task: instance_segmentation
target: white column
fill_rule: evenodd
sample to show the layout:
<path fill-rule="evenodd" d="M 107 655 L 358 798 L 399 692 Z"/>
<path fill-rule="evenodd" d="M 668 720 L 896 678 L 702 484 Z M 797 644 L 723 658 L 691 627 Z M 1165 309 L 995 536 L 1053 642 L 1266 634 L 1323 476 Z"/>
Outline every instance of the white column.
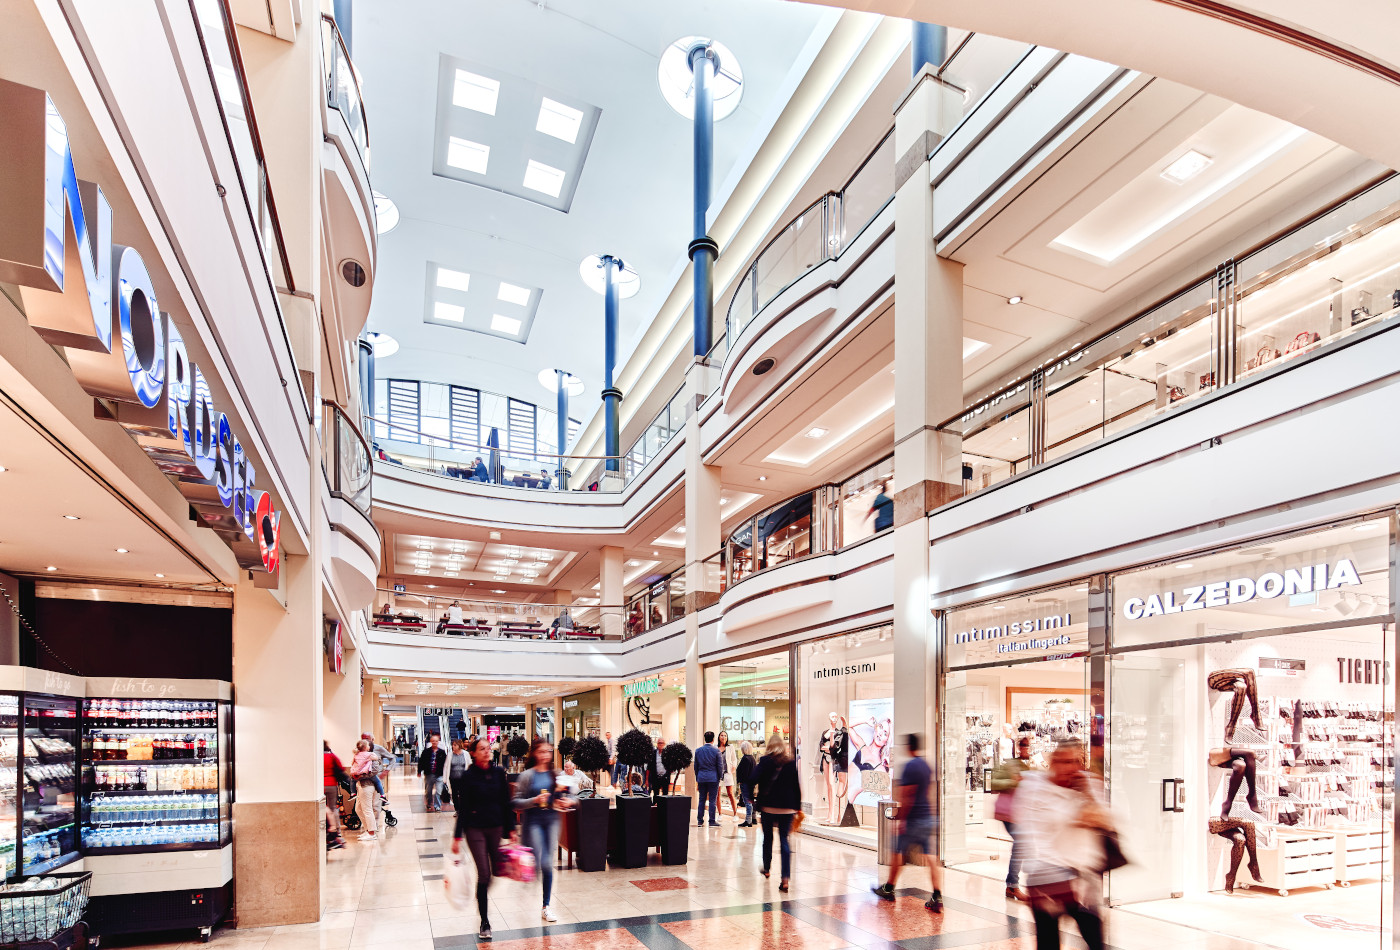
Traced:
<path fill-rule="evenodd" d="M 961 441 L 957 436 L 938 432 L 935 428 L 962 409 L 962 265 L 936 256 L 933 226 L 934 191 L 929 183 L 928 152 L 961 115 L 961 93 L 942 84 L 927 67 L 916 79 L 895 113 L 896 191 L 895 455 L 894 602 L 895 728 L 900 737 L 910 732 L 922 733 L 927 744 L 933 741 L 937 701 L 935 676 L 937 653 L 930 610 L 929 543 L 926 513 L 961 493 Z"/>
<path fill-rule="evenodd" d="M 623 632 L 624 598 L 624 551 L 621 547 L 603 546 L 600 551 L 600 582 L 599 586 L 601 626 L 600 632 L 606 637 L 620 638 Z"/>
<path fill-rule="evenodd" d="M 686 379 L 686 404 L 689 408 L 685 425 L 685 547 L 686 573 L 685 660 L 686 692 L 684 742 L 693 749 L 701 744 L 707 715 L 717 715 L 717 709 L 708 710 L 704 701 L 703 677 L 700 662 L 700 611 L 718 601 L 719 585 L 705 568 L 704 561 L 720 549 L 720 508 L 721 484 L 719 468 L 705 465 L 701 453 L 702 445 L 698 407 L 708 395 L 717 370 L 698 360 L 691 366 Z M 687 773 L 687 789 L 694 790 L 693 769 Z"/>

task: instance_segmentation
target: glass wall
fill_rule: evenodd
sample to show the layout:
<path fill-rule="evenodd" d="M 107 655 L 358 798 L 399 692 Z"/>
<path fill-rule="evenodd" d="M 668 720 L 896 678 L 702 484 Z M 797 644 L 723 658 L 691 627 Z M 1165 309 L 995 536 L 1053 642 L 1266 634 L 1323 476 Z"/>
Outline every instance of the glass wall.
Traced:
<path fill-rule="evenodd" d="M 879 800 L 891 797 L 891 763 L 896 751 L 894 728 L 893 628 L 888 624 L 803 644 L 797 649 L 798 719 L 798 761 L 805 801 L 816 824 L 840 829 L 832 834 L 873 847 L 877 837 Z"/>
<path fill-rule="evenodd" d="M 569 737 L 577 739 L 589 736 L 602 737 L 601 722 L 601 691 L 596 689 L 562 698 L 562 718 L 560 738 Z"/>
<path fill-rule="evenodd" d="M 761 747 L 774 732 L 791 742 L 793 737 L 790 697 L 789 651 L 785 650 L 764 656 L 733 661 L 705 668 L 706 710 L 718 710 L 718 716 L 702 724 L 702 730 L 726 733 L 736 752 L 743 741 L 751 742 L 757 756 L 762 754 Z M 697 745 L 704 740 L 696 736 Z"/>
<path fill-rule="evenodd" d="M 844 546 L 874 535 L 877 531 L 877 525 L 883 530 L 885 520 L 880 511 L 876 511 L 876 499 L 882 495 L 892 499 L 893 459 L 892 455 L 841 483 L 839 491 L 840 544 Z M 892 505 L 889 510 L 892 519 Z"/>

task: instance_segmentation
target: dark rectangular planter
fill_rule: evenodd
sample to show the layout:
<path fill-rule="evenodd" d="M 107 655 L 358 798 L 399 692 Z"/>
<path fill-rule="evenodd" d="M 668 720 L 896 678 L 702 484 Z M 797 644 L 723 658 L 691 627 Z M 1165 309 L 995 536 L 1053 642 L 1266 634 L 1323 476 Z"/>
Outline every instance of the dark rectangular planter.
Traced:
<path fill-rule="evenodd" d="M 688 839 L 691 823 L 692 798 L 687 795 L 666 795 L 659 799 L 659 826 L 662 863 L 666 865 L 685 865 L 688 859 Z"/>
<path fill-rule="evenodd" d="M 612 857 L 613 866 L 628 868 L 638 868 L 646 866 L 651 824 L 651 799 L 645 796 L 619 796 L 614 799 L 618 832 L 615 852 Z"/>
<path fill-rule="evenodd" d="M 606 871 L 610 811 L 608 799 L 600 798 L 579 799 L 577 805 L 578 811 L 577 866 L 582 871 Z"/>

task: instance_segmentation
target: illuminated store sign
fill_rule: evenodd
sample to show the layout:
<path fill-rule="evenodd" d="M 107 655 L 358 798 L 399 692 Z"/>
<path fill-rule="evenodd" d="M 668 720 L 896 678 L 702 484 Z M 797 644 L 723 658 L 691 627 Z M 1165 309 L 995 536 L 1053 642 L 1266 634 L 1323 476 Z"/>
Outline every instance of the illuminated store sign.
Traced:
<path fill-rule="evenodd" d="M 3 164 L 0 168 L 0 205 L 6 216 L 0 224 L 0 280 L 19 284 L 27 321 L 46 342 L 63 348 L 74 376 L 89 395 L 116 403 L 115 418 L 165 473 L 172 475 L 199 516 L 229 543 L 241 567 L 277 578 L 280 556 L 280 513 L 273 510 L 270 494 L 256 488 L 256 471 L 224 413 L 216 410 L 204 372 L 191 361 L 176 323 L 159 308 L 152 279 L 138 250 L 112 243 L 113 212 L 100 187 L 77 178 L 66 126 L 46 92 L 0 79 L 0 128 L 4 128 Z"/>
<path fill-rule="evenodd" d="M 659 676 L 624 684 L 623 691 L 624 697 L 651 695 L 660 691 L 661 685 Z"/>
<path fill-rule="evenodd" d="M 1359 574 L 1351 559 L 1339 559 L 1333 566 L 1324 563 L 1276 572 L 1267 572 L 1255 578 L 1244 577 L 1184 588 L 1179 594 L 1170 590 L 1162 594 L 1129 598 L 1123 603 L 1122 614 L 1127 620 L 1137 620 L 1176 613 L 1241 604 L 1257 599 L 1273 599 L 1361 585 Z"/>

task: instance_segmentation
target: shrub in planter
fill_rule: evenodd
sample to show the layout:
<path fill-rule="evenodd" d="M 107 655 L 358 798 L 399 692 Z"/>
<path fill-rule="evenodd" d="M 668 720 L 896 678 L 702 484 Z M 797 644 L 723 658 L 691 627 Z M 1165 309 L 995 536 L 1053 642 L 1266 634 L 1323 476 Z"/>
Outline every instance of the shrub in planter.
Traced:
<path fill-rule="evenodd" d="M 567 736 L 559 740 L 556 747 L 558 754 L 563 758 L 569 758 L 573 753 L 577 744 L 577 740 L 573 737 Z"/>
<path fill-rule="evenodd" d="M 691 765 L 693 758 L 692 750 L 682 742 L 677 741 L 668 744 L 662 752 L 662 761 L 667 770 L 667 792 L 669 793 L 678 775 Z"/>
<path fill-rule="evenodd" d="M 528 754 L 530 743 L 523 735 L 515 735 L 506 743 L 506 753 L 514 762 L 517 767 L 513 771 L 523 771 L 520 761 Z M 525 767 L 533 767 L 533 763 L 528 763 Z"/>
<path fill-rule="evenodd" d="M 579 740 L 574 748 L 572 757 L 577 768 L 590 775 L 596 786 L 599 782 L 599 772 L 608 765 L 609 757 L 607 748 L 604 742 L 596 737 L 588 736 Z"/>
<path fill-rule="evenodd" d="M 632 784 L 632 770 L 637 769 L 645 770 L 654 759 L 655 749 L 650 738 L 639 730 L 634 728 L 620 735 L 617 741 L 617 757 L 619 762 L 628 768 L 626 784 L 627 794 L 631 794 Z"/>

